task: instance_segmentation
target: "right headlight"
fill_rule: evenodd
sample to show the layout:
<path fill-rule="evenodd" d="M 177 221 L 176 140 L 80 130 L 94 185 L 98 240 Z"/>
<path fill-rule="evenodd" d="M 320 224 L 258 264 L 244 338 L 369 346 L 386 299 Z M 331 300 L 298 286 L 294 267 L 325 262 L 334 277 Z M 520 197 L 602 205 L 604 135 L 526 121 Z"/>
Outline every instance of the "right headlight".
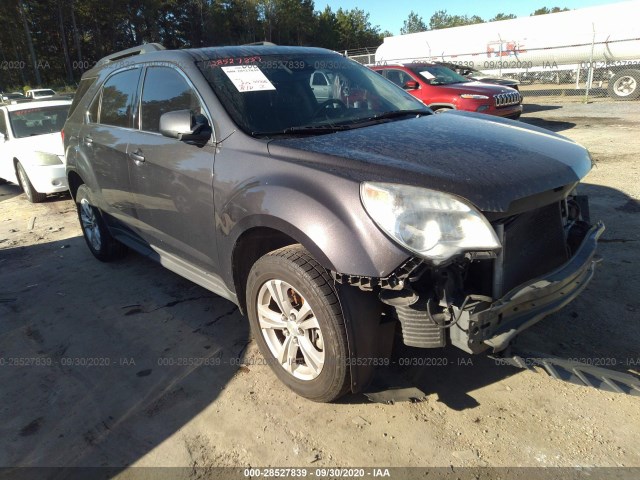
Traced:
<path fill-rule="evenodd" d="M 461 252 L 474 250 L 479 251 L 495 250 L 501 247 L 500 242 L 491 226 L 483 215 L 474 207 L 461 198 L 448 194 L 428 189 L 397 184 L 370 182 L 362 182 L 360 190 L 361 198 L 366 211 L 376 224 L 387 234 L 401 245 L 418 255 L 437 264 L 441 263 Z"/>
<path fill-rule="evenodd" d="M 47 152 L 35 151 L 33 153 L 34 165 L 44 166 L 63 165 L 63 157 Z"/>
<path fill-rule="evenodd" d="M 460 97 L 464 99 L 470 99 L 485 100 L 489 99 L 489 97 L 485 95 L 471 94 L 461 94 Z"/>

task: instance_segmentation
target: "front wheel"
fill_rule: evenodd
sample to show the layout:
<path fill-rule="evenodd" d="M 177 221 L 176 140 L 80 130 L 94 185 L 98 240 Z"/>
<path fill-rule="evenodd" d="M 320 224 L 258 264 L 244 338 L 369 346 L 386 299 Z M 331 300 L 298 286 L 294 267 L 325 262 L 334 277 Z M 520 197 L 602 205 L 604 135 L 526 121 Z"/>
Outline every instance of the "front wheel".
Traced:
<path fill-rule="evenodd" d="M 16 165 L 16 170 L 19 183 L 25 194 L 30 203 L 40 203 L 46 200 L 47 196 L 46 194 L 36 191 L 28 177 L 28 176 L 24 168 L 19 161 Z"/>
<path fill-rule="evenodd" d="M 608 88 L 608 93 L 610 97 L 616 100 L 632 100 L 640 97 L 640 70 L 624 70 L 614 75 L 609 81 Z"/>
<path fill-rule="evenodd" d="M 247 309 L 253 335 L 262 353 L 279 379 L 296 393 L 313 401 L 328 402 L 335 400 L 345 394 L 349 388 L 350 378 L 346 360 L 348 355 L 347 339 L 341 307 L 329 275 L 301 245 L 279 249 L 260 258 L 250 271 L 247 283 Z"/>
<path fill-rule="evenodd" d="M 127 250 L 125 246 L 112 237 L 102 217 L 100 210 L 90 203 L 88 187 L 83 184 L 78 188 L 75 199 L 80 223 L 86 243 L 93 255 L 99 260 L 105 262 L 111 261 L 120 258 L 125 255 Z"/>

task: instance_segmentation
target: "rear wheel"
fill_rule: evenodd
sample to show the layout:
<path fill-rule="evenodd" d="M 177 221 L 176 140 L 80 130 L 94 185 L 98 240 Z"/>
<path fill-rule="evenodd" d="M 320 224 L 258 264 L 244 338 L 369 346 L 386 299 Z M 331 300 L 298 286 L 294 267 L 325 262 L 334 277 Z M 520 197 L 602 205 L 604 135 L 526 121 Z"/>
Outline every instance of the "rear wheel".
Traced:
<path fill-rule="evenodd" d="M 120 258 L 125 255 L 127 250 L 125 246 L 113 238 L 106 226 L 99 209 L 91 204 L 89 198 L 89 189 L 83 184 L 78 188 L 75 199 L 80 223 L 86 243 L 94 256 L 98 259 L 105 262 L 111 261 Z"/>
<path fill-rule="evenodd" d="M 609 96 L 617 100 L 632 100 L 640 97 L 640 70 L 624 70 L 614 75 L 609 81 L 608 90 Z"/>
<path fill-rule="evenodd" d="M 346 360 L 348 353 L 346 333 L 341 307 L 329 275 L 302 246 L 297 245 L 280 249 L 266 255 L 257 261 L 251 270 L 247 283 L 247 309 L 254 337 L 262 353 L 279 379 L 292 390 L 302 396 L 318 402 L 330 402 L 344 395 L 349 388 L 350 378 Z"/>
<path fill-rule="evenodd" d="M 25 194 L 28 200 L 32 203 L 39 203 L 45 201 L 47 197 L 47 195 L 43 193 L 37 192 L 31 183 L 25 170 L 23 166 L 18 161 L 16 165 L 16 170 L 19 183 Z"/>

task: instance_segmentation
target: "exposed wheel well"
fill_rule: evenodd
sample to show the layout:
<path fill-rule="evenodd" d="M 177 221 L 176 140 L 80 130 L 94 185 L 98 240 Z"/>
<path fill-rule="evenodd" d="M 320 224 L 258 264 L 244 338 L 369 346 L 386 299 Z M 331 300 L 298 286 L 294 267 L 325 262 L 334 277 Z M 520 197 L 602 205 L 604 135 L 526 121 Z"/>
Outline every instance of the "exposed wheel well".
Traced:
<path fill-rule="evenodd" d="M 71 171 L 68 176 L 69 190 L 73 199 L 75 199 L 76 195 L 78 189 L 84 182 L 80 176 L 75 172 Z"/>
<path fill-rule="evenodd" d="M 246 283 L 249 272 L 256 261 L 264 255 L 274 250 L 290 245 L 298 243 L 296 240 L 277 230 L 265 227 L 259 227 L 248 230 L 241 235 L 235 244 L 232 257 L 233 280 L 240 310 L 244 315 L 246 311 Z"/>

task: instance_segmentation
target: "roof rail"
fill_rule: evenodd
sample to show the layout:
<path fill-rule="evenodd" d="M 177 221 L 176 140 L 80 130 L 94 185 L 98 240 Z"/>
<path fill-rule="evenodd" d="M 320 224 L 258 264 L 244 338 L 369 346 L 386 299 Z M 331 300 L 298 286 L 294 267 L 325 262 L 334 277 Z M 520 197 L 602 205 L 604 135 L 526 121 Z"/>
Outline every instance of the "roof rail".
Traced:
<path fill-rule="evenodd" d="M 104 57 L 97 62 L 97 65 L 101 65 L 133 56 L 151 52 L 156 51 L 165 50 L 165 47 L 159 43 L 149 43 L 129 48 L 112 54 Z"/>

